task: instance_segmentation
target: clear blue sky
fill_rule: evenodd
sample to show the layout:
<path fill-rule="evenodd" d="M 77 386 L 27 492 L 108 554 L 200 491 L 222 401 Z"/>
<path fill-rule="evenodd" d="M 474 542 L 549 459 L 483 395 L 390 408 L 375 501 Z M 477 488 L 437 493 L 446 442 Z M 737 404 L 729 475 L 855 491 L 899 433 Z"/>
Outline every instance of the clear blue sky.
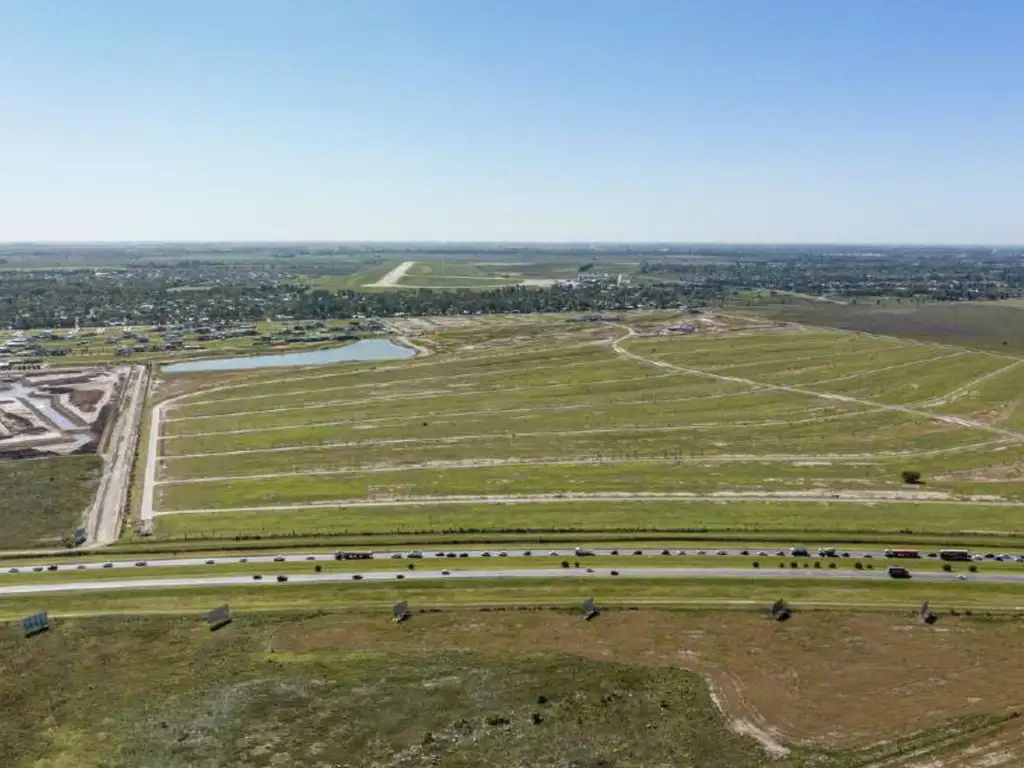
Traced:
<path fill-rule="evenodd" d="M 0 0 L 0 240 L 229 239 L 699 241 L 1024 243 L 1024 2 L 1012 0 L 293 0 Z"/>

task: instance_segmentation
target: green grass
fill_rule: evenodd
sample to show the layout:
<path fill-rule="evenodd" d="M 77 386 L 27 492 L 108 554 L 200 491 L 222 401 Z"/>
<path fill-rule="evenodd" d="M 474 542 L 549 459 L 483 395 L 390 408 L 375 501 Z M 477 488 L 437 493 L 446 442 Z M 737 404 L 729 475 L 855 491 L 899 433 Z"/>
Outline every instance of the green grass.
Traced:
<path fill-rule="evenodd" d="M 78 455 L 74 456 L 36 459 L 9 460 L 0 462 L 0 486 L 4 493 L 4 501 L 0 505 L 0 548 L 4 550 L 56 547 L 60 546 L 61 537 L 70 533 L 81 524 L 82 514 L 91 502 L 96 490 L 102 470 L 102 461 L 97 455 Z"/>
<path fill-rule="evenodd" d="M 581 571 L 579 577 L 506 579 L 336 582 L 307 584 L 296 582 L 278 583 L 272 579 L 242 585 L 183 588 L 90 591 L 88 603 L 77 592 L 58 592 L 42 595 L 0 597 L 0 616 L 13 619 L 44 607 L 54 616 L 108 613 L 199 613 L 226 601 L 239 610 L 271 611 L 348 610 L 372 608 L 385 612 L 395 601 L 405 599 L 419 607 L 540 606 L 577 606 L 581 593 L 593 597 L 603 606 L 749 607 L 769 605 L 781 595 L 800 608 L 844 609 L 911 610 L 930 599 L 937 610 L 960 608 L 1017 612 L 1024 611 L 1024 598 L 1018 585 L 1012 583 L 956 581 L 943 582 L 883 579 L 862 580 L 787 578 L 609 578 L 595 579 Z"/>
<path fill-rule="evenodd" d="M 1015 397 L 1009 372 L 975 383 L 1013 360 L 935 345 L 828 330 L 796 330 L 630 338 L 623 347 L 646 358 L 707 372 L 861 398 L 865 403 L 846 403 L 803 392 L 786 392 L 662 368 L 618 356 L 603 340 L 621 336 L 622 329 L 541 318 L 476 319 L 434 335 L 439 354 L 402 363 L 258 374 L 218 391 L 200 392 L 171 408 L 162 433 L 159 479 L 175 481 L 158 487 L 157 510 L 217 509 L 446 495 L 517 496 L 532 494 L 680 492 L 719 495 L 721 503 L 662 501 L 520 505 L 396 506 L 160 517 L 157 537 L 183 538 L 339 536 L 379 534 L 542 532 L 719 532 L 730 535 L 797 532 L 896 535 L 1008 535 L 1019 528 L 1017 507 L 941 504 L 760 504 L 724 496 L 736 492 L 812 491 L 821 496 L 869 491 L 945 494 L 952 500 L 973 494 L 1008 500 L 1024 498 L 1015 473 L 1021 451 L 996 444 L 1003 436 L 873 405 L 914 403 L 918 409 L 956 392 L 969 393 L 972 412 L 984 413 Z M 678 318 L 671 312 L 623 318 L 651 331 Z M 899 475 L 908 467 L 923 473 L 926 485 L 913 489 Z M 415 273 L 428 278 L 443 268 L 439 262 L 424 263 Z M 472 277 L 472 268 L 462 265 L 449 276 Z M 992 467 L 1000 476 L 981 476 Z"/>
<path fill-rule="evenodd" d="M 667 532 L 741 535 L 754 542 L 763 534 L 832 536 L 842 541 L 866 535 L 888 536 L 890 541 L 944 535 L 946 543 L 970 532 L 1018 531 L 1022 509 L 995 505 L 970 506 L 938 503 L 885 503 L 706 501 L 623 501 L 613 502 L 556 502 L 537 504 L 404 505 L 343 509 L 329 507 L 279 512 L 219 512 L 207 514 L 160 515 L 156 520 L 155 535 L 161 539 L 233 538 L 237 535 L 269 537 L 277 536 L 442 533 L 491 534 L 571 531 L 632 533 Z"/>
<path fill-rule="evenodd" d="M 61 622 L 55 630 L 26 642 L 9 636 L 2 641 L 0 695 L 6 703 L 0 734 L 5 766 L 80 766 L 189 768 L 199 766 L 351 765 L 355 755 L 361 765 L 489 765 L 586 765 L 732 767 L 805 765 L 801 751 L 783 764 L 770 761 L 753 740 L 729 731 L 699 675 L 679 669 L 586 659 L 558 653 L 444 651 L 351 649 L 339 653 L 325 649 L 271 651 L 278 633 L 298 624 L 297 616 L 245 616 L 217 634 L 204 631 L 191 619 L 154 617 L 123 621 L 97 618 Z"/>

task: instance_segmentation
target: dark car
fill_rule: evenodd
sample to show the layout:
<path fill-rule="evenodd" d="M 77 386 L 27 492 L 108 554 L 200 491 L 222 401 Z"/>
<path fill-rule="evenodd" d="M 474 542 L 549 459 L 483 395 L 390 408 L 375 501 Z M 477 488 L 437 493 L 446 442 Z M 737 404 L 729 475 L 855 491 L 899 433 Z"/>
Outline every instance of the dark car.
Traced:
<path fill-rule="evenodd" d="M 405 575 L 400 573 L 398 574 L 396 574 L 395 578 L 401 580 L 405 578 Z"/>
<path fill-rule="evenodd" d="M 363 579 L 363 576 L 360 574 L 353 574 L 352 579 L 357 581 Z"/>
<path fill-rule="evenodd" d="M 634 556 L 640 556 L 643 554 L 642 550 L 634 550 L 633 553 Z"/>
<path fill-rule="evenodd" d="M 52 564 L 47 566 L 47 570 L 50 571 L 56 571 L 58 570 L 58 566 L 56 564 Z"/>
<path fill-rule="evenodd" d="M 254 574 L 252 577 L 253 580 L 259 581 L 263 578 L 261 574 Z"/>
<path fill-rule="evenodd" d="M 283 575 L 278 575 L 276 578 L 277 581 L 283 583 L 283 582 L 287 582 L 288 578 L 287 576 Z"/>

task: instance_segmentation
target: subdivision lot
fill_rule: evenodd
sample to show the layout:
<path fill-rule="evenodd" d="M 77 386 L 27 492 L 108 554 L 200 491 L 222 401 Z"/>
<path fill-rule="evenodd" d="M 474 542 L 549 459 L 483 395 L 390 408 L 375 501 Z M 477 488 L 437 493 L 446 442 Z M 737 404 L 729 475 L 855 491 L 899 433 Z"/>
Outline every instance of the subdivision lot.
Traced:
<path fill-rule="evenodd" d="M 438 334 L 438 355 L 407 362 L 259 374 L 174 401 L 161 425 L 154 508 L 157 537 L 211 537 L 402 532 L 547 530 L 644 531 L 671 530 L 964 533 L 1013 531 L 1018 508 L 995 503 L 1023 498 L 1010 468 L 998 477 L 979 477 L 980 467 L 1016 467 L 1017 433 L 995 431 L 946 407 L 968 396 L 974 412 L 998 407 L 998 398 L 1016 396 L 1004 378 L 1013 359 L 965 350 L 851 333 L 790 328 L 681 336 L 630 336 L 628 315 L 617 324 L 488 320 Z M 924 485 L 908 485 L 900 475 L 909 468 L 923 473 Z M 644 325 L 649 331 L 674 321 L 668 313 Z M 559 495 L 581 497 L 558 505 Z"/>

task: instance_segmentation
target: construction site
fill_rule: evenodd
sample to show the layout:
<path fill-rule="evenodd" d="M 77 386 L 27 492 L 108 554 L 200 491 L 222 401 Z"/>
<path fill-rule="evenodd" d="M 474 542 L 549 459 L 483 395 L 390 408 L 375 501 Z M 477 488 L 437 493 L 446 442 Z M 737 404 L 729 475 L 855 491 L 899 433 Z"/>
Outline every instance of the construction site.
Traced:
<path fill-rule="evenodd" d="M 4 459 L 68 454 L 95 451 L 116 411 L 119 398 L 130 371 L 130 366 L 58 369 L 3 374 L 0 378 L 0 458 Z"/>

